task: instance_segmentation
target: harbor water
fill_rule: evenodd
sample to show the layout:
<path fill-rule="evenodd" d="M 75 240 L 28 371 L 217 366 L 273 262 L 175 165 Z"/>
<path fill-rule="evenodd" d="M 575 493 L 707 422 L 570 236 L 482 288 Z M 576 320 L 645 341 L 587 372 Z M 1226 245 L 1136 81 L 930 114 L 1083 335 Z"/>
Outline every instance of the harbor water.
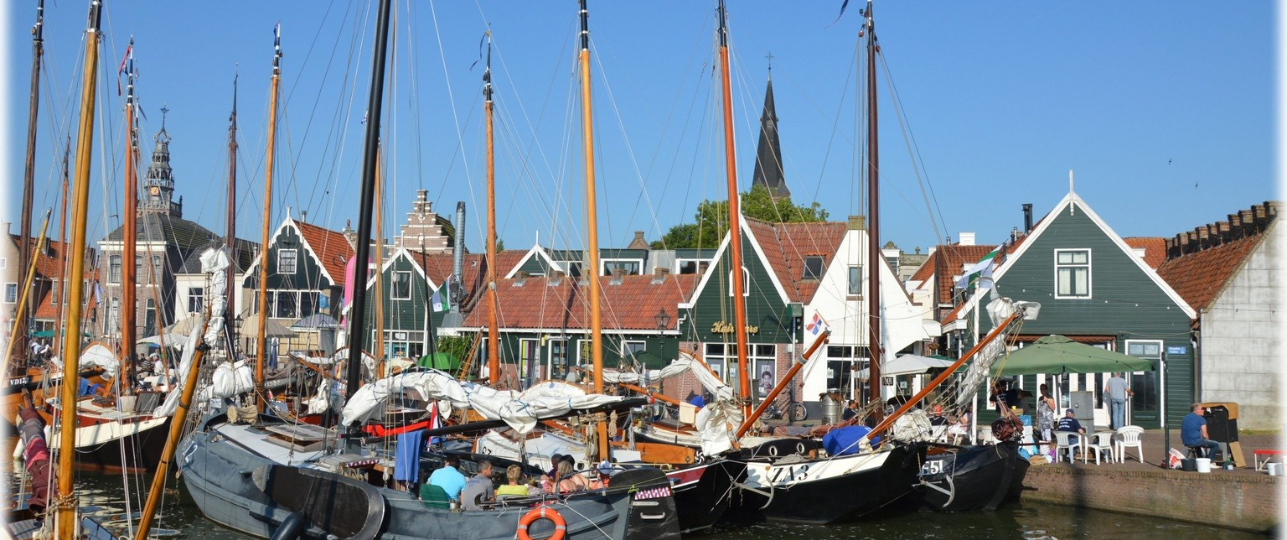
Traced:
<path fill-rule="evenodd" d="M 813 540 L 1009 539 L 1022 540 L 1093 538 L 1144 540 L 1174 540 L 1192 538 L 1208 540 L 1248 540 L 1266 537 L 1244 532 L 1160 519 L 1035 502 L 1019 502 L 993 512 L 942 514 L 923 511 L 850 524 L 819 526 L 760 524 L 728 530 L 717 530 L 698 537 L 713 540 L 756 540 L 766 538 Z M 250 537 L 223 528 L 203 518 L 179 480 L 171 478 L 158 524 L 157 537 L 178 539 L 244 540 Z M 82 505 L 102 520 L 111 521 L 126 534 L 122 518 L 126 512 L 125 486 L 120 474 L 79 472 L 76 488 Z M 130 510 L 136 513 L 141 506 L 141 487 L 152 479 L 149 475 L 129 475 L 130 490 L 136 494 L 129 502 Z M 5 479 L 10 493 L 17 497 L 22 489 L 13 475 Z"/>

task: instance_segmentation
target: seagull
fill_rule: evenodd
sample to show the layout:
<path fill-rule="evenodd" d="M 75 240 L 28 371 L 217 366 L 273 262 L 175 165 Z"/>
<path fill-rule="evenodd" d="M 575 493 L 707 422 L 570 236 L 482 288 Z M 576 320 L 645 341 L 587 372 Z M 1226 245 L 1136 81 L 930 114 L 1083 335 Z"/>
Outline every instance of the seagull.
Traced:
<path fill-rule="evenodd" d="M 1174 158 L 1169 158 L 1168 161 L 1168 165 L 1170 165 L 1172 163 L 1173 159 Z"/>

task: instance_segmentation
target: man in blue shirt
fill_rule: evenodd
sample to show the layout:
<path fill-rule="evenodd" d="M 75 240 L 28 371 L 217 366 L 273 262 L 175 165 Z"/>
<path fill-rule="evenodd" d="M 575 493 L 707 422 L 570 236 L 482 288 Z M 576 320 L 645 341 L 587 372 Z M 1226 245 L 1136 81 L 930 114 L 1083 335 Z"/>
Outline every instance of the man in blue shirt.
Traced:
<path fill-rule="evenodd" d="M 429 478 L 429 484 L 441 487 L 452 500 L 459 500 L 459 496 L 467 481 L 464 475 L 458 470 L 459 462 L 459 458 L 455 456 L 447 456 L 443 467 L 434 471 Z"/>
<path fill-rule="evenodd" d="M 1066 410 L 1066 416 L 1059 419 L 1056 424 L 1056 431 L 1078 433 L 1085 433 L 1085 429 L 1081 425 L 1075 417 L 1075 410 L 1071 408 Z M 1079 437 L 1075 436 L 1068 436 L 1069 445 L 1076 445 L 1079 441 Z"/>
<path fill-rule="evenodd" d="M 1195 403 L 1191 406 L 1191 413 L 1185 416 L 1182 422 L 1181 431 L 1182 442 L 1186 446 L 1204 448 L 1206 453 L 1204 457 L 1211 457 L 1220 447 L 1220 443 L 1209 439 L 1206 420 L 1203 415 L 1204 410 L 1201 404 Z"/>

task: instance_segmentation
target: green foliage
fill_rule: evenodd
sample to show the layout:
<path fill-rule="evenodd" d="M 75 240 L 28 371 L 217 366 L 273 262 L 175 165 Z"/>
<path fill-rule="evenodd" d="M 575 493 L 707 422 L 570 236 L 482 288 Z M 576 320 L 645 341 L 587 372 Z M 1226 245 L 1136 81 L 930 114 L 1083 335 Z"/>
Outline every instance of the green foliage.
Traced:
<path fill-rule="evenodd" d="M 660 240 L 652 243 L 653 249 L 716 248 L 728 229 L 728 201 L 715 201 L 705 200 L 698 205 L 694 223 L 675 225 Z M 768 189 L 762 186 L 755 186 L 748 192 L 742 192 L 741 211 L 743 216 L 770 222 L 819 222 L 828 220 L 829 213 L 816 201 L 807 206 L 797 206 L 788 198 L 774 198 Z"/>
<path fill-rule="evenodd" d="M 435 342 L 437 352 L 450 354 L 462 362 L 465 362 L 471 345 L 473 341 L 473 335 L 464 335 L 460 336 L 437 336 Z M 476 366 L 473 366 L 473 370 L 476 370 Z"/>

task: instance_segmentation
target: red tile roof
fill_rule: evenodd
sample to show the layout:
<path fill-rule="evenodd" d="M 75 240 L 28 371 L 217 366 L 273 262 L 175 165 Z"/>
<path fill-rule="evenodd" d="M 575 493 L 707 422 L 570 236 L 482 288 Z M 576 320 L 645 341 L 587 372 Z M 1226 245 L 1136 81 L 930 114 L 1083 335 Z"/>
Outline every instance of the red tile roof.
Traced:
<path fill-rule="evenodd" d="M 935 275 L 935 265 L 937 262 L 937 250 L 933 251 L 918 269 L 908 280 L 911 281 L 923 283 Z"/>
<path fill-rule="evenodd" d="M 294 219 L 301 236 L 317 256 L 320 262 L 332 279 L 335 285 L 343 286 L 345 281 L 347 261 L 354 256 L 354 251 L 343 233 L 327 229 L 298 220 Z"/>
<path fill-rule="evenodd" d="M 810 303 L 819 285 L 819 279 L 803 279 L 804 256 L 822 256 L 824 260 L 824 270 L 829 267 L 835 257 L 847 230 L 847 224 L 842 222 L 788 223 L 771 223 L 751 218 L 746 218 L 749 229 L 764 252 L 770 266 L 785 290 L 790 301 L 805 303 Z"/>
<path fill-rule="evenodd" d="M 484 254 L 467 253 L 463 257 L 463 276 L 462 280 L 467 295 L 463 302 L 463 309 L 468 311 L 481 296 L 482 285 L 485 281 L 486 265 Z M 416 251 L 409 251 L 416 264 L 421 266 L 429 280 L 436 286 L 441 286 L 453 272 L 453 256 L 449 254 L 424 255 Z M 523 250 L 502 250 L 497 253 L 497 265 L 496 275 L 499 280 L 511 269 L 518 264 L 527 252 Z"/>
<path fill-rule="evenodd" d="M 552 277 L 530 277 L 523 279 L 502 279 L 497 282 L 498 313 L 499 326 L 506 329 L 547 328 L 586 329 L 589 324 L 588 287 L 577 279 L 564 276 L 551 285 Z M 605 329 L 640 330 L 657 330 L 655 317 L 663 308 L 671 317 L 674 325 L 677 305 L 689 300 L 700 276 L 695 274 L 668 275 L 661 279 L 653 275 L 623 276 L 619 278 L 600 276 L 602 320 Z M 471 329 L 486 326 L 487 309 L 473 309 L 462 325 Z M 620 284 L 611 284 L 616 279 L 620 279 Z"/>
<path fill-rule="evenodd" d="M 935 255 L 931 257 L 934 261 L 933 272 L 937 277 L 936 281 L 937 291 L 933 299 L 935 308 L 940 304 L 955 304 L 952 295 L 952 290 L 955 283 L 955 276 L 962 274 L 964 266 L 976 263 L 998 246 L 992 245 L 971 245 L 965 246 L 953 244 L 937 246 Z"/>
<path fill-rule="evenodd" d="M 1122 239 L 1131 247 L 1136 249 L 1145 248 L 1144 262 L 1152 269 L 1157 270 L 1162 263 L 1166 260 L 1166 239 L 1161 237 L 1130 237 Z"/>
<path fill-rule="evenodd" d="M 1165 261 L 1157 269 L 1158 273 L 1194 310 L 1199 312 L 1206 308 L 1224 286 L 1227 281 L 1240 268 L 1247 257 L 1266 235 L 1257 235 L 1243 238 Z"/>

